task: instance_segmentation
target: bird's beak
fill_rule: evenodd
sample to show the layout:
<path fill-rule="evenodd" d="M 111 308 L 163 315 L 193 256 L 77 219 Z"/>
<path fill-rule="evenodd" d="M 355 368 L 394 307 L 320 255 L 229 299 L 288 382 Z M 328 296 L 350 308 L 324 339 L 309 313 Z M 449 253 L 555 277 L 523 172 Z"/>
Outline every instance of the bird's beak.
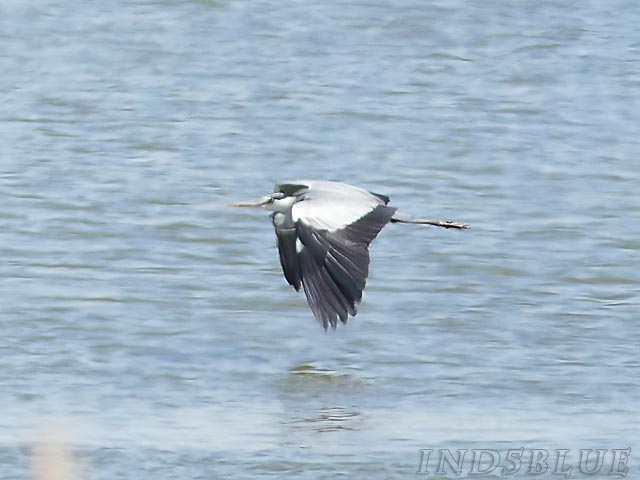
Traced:
<path fill-rule="evenodd" d="M 229 207 L 240 208 L 257 208 L 261 207 L 271 200 L 271 196 L 265 196 L 258 200 L 259 201 L 233 203 L 229 204 Z"/>

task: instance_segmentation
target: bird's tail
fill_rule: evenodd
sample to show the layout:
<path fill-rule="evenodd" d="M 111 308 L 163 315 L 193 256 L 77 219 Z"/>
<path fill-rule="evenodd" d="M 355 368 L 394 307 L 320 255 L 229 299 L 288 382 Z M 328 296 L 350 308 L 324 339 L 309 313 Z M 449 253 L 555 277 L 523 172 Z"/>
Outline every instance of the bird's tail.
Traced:
<path fill-rule="evenodd" d="M 407 216 L 396 212 L 391 219 L 391 222 L 396 223 L 418 224 L 422 224 L 435 226 L 450 229 L 448 228 L 460 229 L 460 230 L 469 228 L 469 225 L 463 223 L 455 222 L 447 220 L 438 220 L 416 219 Z"/>

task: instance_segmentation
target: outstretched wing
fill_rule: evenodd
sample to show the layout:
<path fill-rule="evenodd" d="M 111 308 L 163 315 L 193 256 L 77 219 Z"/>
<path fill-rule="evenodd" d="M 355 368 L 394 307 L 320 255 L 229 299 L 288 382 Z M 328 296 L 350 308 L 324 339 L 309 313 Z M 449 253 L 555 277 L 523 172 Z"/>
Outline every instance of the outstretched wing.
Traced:
<path fill-rule="evenodd" d="M 299 264 L 303 287 L 310 307 L 316 318 L 326 330 L 330 326 L 336 328 L 338 319 L 346 324 L 349 315 L 355 316 L 368 277 L 370 260 L 368 246 L 395 213 L 396 209 L 382 204 L 378 197 L 374 197 L 376 201 L 369 204 L 366 208 L 361 205 L 352 209 L 351 221 L 346 221 L 347 213 L 333 210 L 333 219 L 341 228 L 331 229 L 330 216 L 320 215 L 315 217 L 310 215 L 313 209 L 308 207 L 296 209 L 299 205 L 303 207 L 306 200 L 295 205 L 293 211 L 296 222 L 296 232 L 302 246 L 299 256 Z"/>

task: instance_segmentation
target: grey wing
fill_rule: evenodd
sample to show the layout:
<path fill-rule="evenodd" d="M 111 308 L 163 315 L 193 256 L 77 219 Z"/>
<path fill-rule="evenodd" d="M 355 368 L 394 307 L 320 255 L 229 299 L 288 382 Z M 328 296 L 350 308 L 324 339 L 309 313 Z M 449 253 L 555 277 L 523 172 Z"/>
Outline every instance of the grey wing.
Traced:
<path fill-rule="evenodd" d="M 329 325 L 336 329 L 338 319 L 346 324 L 348 315 L 356 316 L 357 304 L 361 301 L 369 271 L 369 258 L 368 246 L 395 213 L 396 209 L 383 205 L 378 205 L 360 219 L 340 230 L 332 231 L 315 229 L 301 221 L 297 221 L 296 228 L 298 236 L 304 247 L 299 255 L 299 263 L 302 276 L 302 283 L 309 305 L 318 321 L 327 329 Z"/>

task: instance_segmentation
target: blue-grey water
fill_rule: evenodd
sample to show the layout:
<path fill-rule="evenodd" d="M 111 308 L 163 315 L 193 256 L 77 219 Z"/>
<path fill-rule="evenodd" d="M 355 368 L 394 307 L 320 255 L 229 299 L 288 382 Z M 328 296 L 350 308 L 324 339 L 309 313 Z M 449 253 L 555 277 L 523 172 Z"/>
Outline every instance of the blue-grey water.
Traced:
<path fill-rule="evenodd" d="M 125 1 L 4 0 L 0 5 L 0 478 L 28 478 L 32 445 L 46 429 L 68 442 L 89 479 L 335 478 L 372 479 L 421 478 L 419 449 L 538 448 L 631 448 L 628 478 L 640 476 L 640 10 L 635 1 L 489 1 L 435 0 L 302 2 L 201 0 Z M 470 222 L 469 232 L 400 225 L 387 226 L 372 246 L 371 276 L 357 318 L 325 335 L 305 303 L 282 278 L 271 224 L 265 212 L 228 209 L 228 202 L 255 198 L 271 190 L 275 180 L 300 177 L 344 180 L 391 196 L 393 204 L 409 214 Z M 604 470 L 593 478 L 613 478 Z"/>

